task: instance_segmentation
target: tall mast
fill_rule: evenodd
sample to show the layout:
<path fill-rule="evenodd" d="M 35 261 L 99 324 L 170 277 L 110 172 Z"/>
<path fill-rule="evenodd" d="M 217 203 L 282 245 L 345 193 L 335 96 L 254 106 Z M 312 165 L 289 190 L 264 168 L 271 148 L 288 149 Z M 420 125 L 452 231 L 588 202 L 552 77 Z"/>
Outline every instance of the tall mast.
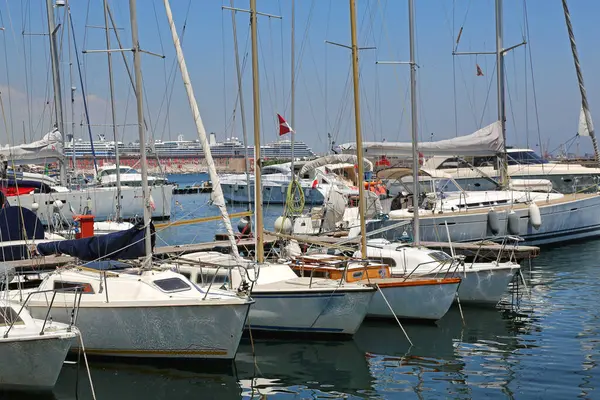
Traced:
<path fill-rule="evenodd" d="M 120 162 L 116 116 L 114 94 L 114 85 L 112 67 L 112 53 L 110 52 L 111 46 L 108 12 L 108 1 L 104 0 L 104 11 L 105 33 L 108 66 L 109 82 L 110 93 L 111 113 L 113 134 L 115 145 L 116 178 L 117 189 L 116 216 L 116 220 L 119 221 L 121 217 L 121 187 L 120 166 Z"/>
<path fill-rule="evenodd" d="M 250 0 L 251 47 L 252 51 L 253 98 L 254 140 L 254 154 L 255 194 L 255 216 L 256 220 L 255 224 L 256 248 L 256 261 L 260 263 L 264 262 L 263 213 L 262 196 L 261 173 L 261 163 L 260 132 L 260 95 L 258 57 L 257 30 L 257 21 L 256 0 Z"/>
<path fill-rule="evenodd" d="M 290 121 L 292 127 L 296 127 L 295 122 L 295 0 L 292 0 L 291 7 L 291 115 Z M 292 129 L 291 133 L 291 163 L 292 179 L 294 179 L 294 149 L 295 133 Z"/>
<path fill-rule="evenodd" d="M 414 0 L 408 0 L 409 23 L 410 71 L 411 109 L 411 126 L 413 165 L 413 241 L 416 246 L 420 246 L 419 210 L 419 206 L 418 202 L 419 196 L 419 171 L 420 167 L 419 163 L 418 146 L 418 120 L 417 97 L 416 74 L 415 47 L 415 23 Z"/>
<path fill-rule="evenodd" d="M 213 203 L 219 207 L 228 236 L 230 241 L 233 254 L 237 260 L 241 260 L 237 247 L 236 240 L 226 206 L 220 182 L 212 156 L 209 143 L 204 125 L 199 110 L 187 68 L 179 37 L 174 23 L 169 0 L 164 0 L 164 4 L 177 57 L 188 99 L 200 141 L 207 163 L 211 181 L 213 185 L 213 191 L 212 195 Z"/>
<path fill-rule="evenodd" d="M 564 14 L 569 36 L 573 59 L 575 65 L 582 103 L 582 107 L 586 125 L 588 129 L 590 137 L 592 141 L 596 163 L 600 165 L 600 157 L 597 143 L 588 103 L 586 90 L 584 84 L 583 76 L 581 68 L 576 44 L 573 30 L 571 22 L 569 9 L 566 0 L 562 0 Z"/>
<path fill-rule="evenodd" d="M 359 209 L 361 236 L 361 252 L 363 260 L 367 256 L 365 206 L 367 201 L 363 182 L 364 178 L 364 169 L 363 148 L 361 127 L 360 112 L 359 70 L 359 51 L 357 38 L 356 15 L 356 9 L 355 0 L 349 0 L 350 10 L 352 62 L 354 95 L 355 117 L 356 143 L 356 150 L 358 169 Z"/>
<path fill-rule="evenodd" d="M 504 69 L 504 59 L 503 36 L 503 0 L 495 0 L 496 32 L 496 53 L 497 75 L 497 95 L 498 119 L 500 122 L 503 140 L 503 147 L 501 157 L 501 183 L 503 187 L 508 187 L 508 182 L 507 160 L 506 145 L 506 120 L 505 99 L 504 80 L 505 82 Z"/>
<path fill-rule="evenodd" d="M 143 214 L 145 229 L 145 250 L 149 260 L 152 255 L 150 222 L 151 220 L 151 214 L 149 194 L 147 165 L 145 132 L 143 120 L 143 105 L 142 86 L 143 84 L 141 70 L 141 58 L 138 34 L 136 4 L 136 0 L 129 0 L 132 43 L 135 77 L 135 86 L 137 107 L 138 130 L 140 145 L 140 154 L 141 156 L 140 163 L 142 179 L 142 189 L 144 210 Z"/>
<path fill-rule="evenodd" d="M 49 34 L 50 50 L 53 79 L 54 98 L 55 106 L 55 114 L 56 126 L 61 134 L 61 143 L 64 150 L 64 124 L 62 104 L 61 86 L 59 65 L 56 38 L 56 28 L 55 23 L 54 8 L 52 0 L 46 0 L 47 15 Z M 60 180 L 62 185 L 66 185 L 66 170 L 64 161 L 60 161 Z"/>
<path fill-rule="evenodd" d="M 72 58 L 71 41 L 71 37 L 73 34 L 71 27 L 71 19 L 70 4 L 67 0 L 66 5 L 66 12 L 68 20 L 67 25 L 68 52 L 69 62 L 69 76 L 71 100 L 70 108 L 71 114 L 71 126 L 72 148 L 72 167 L 75 172 L 76 170 L 76 163 L 75 140 L 75 131 L 76 127 L 75 120 L 75 91 L 76 89 L 73 82 L 73 65 Z"/>
<path fill-rule="evenodd" d="M 235 51 L 236 71 L 238 86 L 238 94 L 240 106 L 241 119 L 243 136 L 245 156 L 244 164 L 244 168 L 246 176 L 246 180 L 248 201 L 248 208 L 250 209 L 251 202 L 250 201 L 251 197 L 250 180 L 248 164 L 248 149 L 247 130 L 245 110 L 244 104 L 243 87 L 242 75 L 241 70 L 239 56 L 239 52 L 237 36 L 236 11 L 232 10 L 231 14 L 232 22 L 234 46 Z M 234 8 L 234 0 L 230 0 L 231 7 Z"/>

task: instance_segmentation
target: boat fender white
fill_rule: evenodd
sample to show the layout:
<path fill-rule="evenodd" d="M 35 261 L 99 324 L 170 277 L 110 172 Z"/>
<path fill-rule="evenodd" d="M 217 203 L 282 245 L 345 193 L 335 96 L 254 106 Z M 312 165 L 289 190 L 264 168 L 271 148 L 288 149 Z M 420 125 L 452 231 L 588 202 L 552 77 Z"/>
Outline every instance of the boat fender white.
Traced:
<path fill-rule="evenodd" d="M 292 221 L 289 217 L 279 216 L 275 221 L 274 225 L 275 231 L 276 233 L 280 233 L 288 235 L 292 233 L 293 231 L 293 226 Z"/>
<path fill-rule="evenodd" d="M 35 202 L 33 203 L 32 204 L 32 208 L 31 206 L 32 211 L 37 212 L 37 211 L 39 208 L 39 203 Z"/>
<path fill-rule="evenodd" d="M 508 216 L 507 229 L 509 234 L 512 235 L 519 235 L 519 216 L 513 211 L 511 211 Z"/>
<path fill-rule="evenodd" d="M 64 205 L 62 201 L 60 200 L 55 200 L 53 203 L 53 205 L 55 212 L 58 212 Z"/>
<path fill-rule="evenodd" d="M 488 226 L 489 230 L 493 235 L 497 235 L 500 231 L 500 223 L 498 214 L 495 210 L 491 209 L 488 213 Z"/>
<path fill-rule="evenodd" d="M 541 215 L 539 208 L 535 203 L 531 203 L 529 207 L 529 216 L 530 222 L 533 228 L 537 230 L 541 227 L 542 222 Z"/>

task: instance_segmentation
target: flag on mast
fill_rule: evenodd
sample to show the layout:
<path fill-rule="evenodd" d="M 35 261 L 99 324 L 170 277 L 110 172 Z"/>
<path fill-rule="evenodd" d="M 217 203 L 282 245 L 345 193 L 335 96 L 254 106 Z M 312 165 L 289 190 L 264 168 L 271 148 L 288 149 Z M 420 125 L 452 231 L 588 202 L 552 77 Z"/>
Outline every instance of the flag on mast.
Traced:
<path fill-rule="evenodd" d="M 476 66 L 477 76 L 484 76 L 484 74 L 481 68 L 477 63 Z"/>
<path fill-rule="evenodd" d="M 277 114 L 279 123 L 279 136 L 281 136 L 294 131 L 292 128 L 284 118 L 279 114 Z"/>

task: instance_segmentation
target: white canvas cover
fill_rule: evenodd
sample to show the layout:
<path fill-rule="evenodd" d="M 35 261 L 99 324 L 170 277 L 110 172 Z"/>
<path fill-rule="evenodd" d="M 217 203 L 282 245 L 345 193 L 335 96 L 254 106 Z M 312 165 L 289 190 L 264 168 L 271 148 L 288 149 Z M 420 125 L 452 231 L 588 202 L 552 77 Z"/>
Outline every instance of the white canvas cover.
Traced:
<path fill-rule="evenodd" d="M 314 170 L 316 168 L 330 164 L 348 163 L 352 164 L 356 164 L 358 159 L 355 155 L 347 154 L 337 154 L 333 155 L 329 155 L 315 159 L 304 164 L 300 171 L 298 175 L 301 176 L 305 174 L 306 172 Z M 365 166 L 365 171 L 373 171 L 373 165 L 370 161 L 365 158 L 364 160 Z"/>
<path fill-rule="evenodd" d="M 493 155 L 504 151 L 503 137 L 500 122 L 497 121 L 492 124 L 485 127 L 469 135 L 443 140 L 432 142 L 420 142 L 417 150 L 425 156 L 442 155 L 450 156 L 455 155 L 467 156 L 478 155 Z M 394 156 L 412 156 L 412 142 L 363 142 L 364 155 L 367 157 Z M 351 154 L 355 152 L 356 148 L 356 142 L 341 145 L 343 152 Z"/>
<path fill-rule="evenodd" d="M 63 155 L 62 136 L 58 129 L 55 129 L 48 133 L 40 140 L 31 143 L 14 146 L 6 146 L 0 148 L 0 156 L 6 159 L 10 165 L 14 164 L 18 165 L 27 164 L 44 164 L 57 161 L 63 159 Z"/>

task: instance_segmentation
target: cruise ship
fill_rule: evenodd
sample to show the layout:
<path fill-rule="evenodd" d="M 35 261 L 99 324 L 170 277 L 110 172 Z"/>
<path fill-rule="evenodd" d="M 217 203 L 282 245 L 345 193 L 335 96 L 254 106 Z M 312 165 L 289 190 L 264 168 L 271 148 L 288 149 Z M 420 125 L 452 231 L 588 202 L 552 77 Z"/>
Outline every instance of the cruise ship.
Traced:
<path fill-rule="evenodd" d="M 80 140 L 72 140 L 66 143 L 64 148 L 65 156 L 72 157 L 74 151 L 76 157 L 89 157 L 95 153 L 97 158 L 114 158 L 117 145 L 121 155 L 132 155 L 139 154 L 139 143 L 131 143 L 127 144 L 106 140 L 105 135 L 100 135 L 98 140 L 93 142 L 93 152 L 91 142 Z M 148 152 L 154 153 L 160 158 L 184 158 L 188 157 L 203 158 L 202 149 L 199 140 L 185 140 L 183 135 L 179 135 L 177 140 L 167 141 L 157 140 L 147 146 Z M 254 146 L 246 146 L 237 138 L 233 137 L 217 143 L 215 134 L 211 132 L 210 137 L 211 154 L 216 158 L 237 157 L 244 157 L 247 153 L 249 157 L 254 158 Z M 292 159 L 291 140 L 280 140 L 275 142 L 261 146 L 261 154 L 264 159 Z M 295 141 L 294 146 L 294 157 L 304 159 L 317 157 L 315 153 L 303 142 Z"/>

